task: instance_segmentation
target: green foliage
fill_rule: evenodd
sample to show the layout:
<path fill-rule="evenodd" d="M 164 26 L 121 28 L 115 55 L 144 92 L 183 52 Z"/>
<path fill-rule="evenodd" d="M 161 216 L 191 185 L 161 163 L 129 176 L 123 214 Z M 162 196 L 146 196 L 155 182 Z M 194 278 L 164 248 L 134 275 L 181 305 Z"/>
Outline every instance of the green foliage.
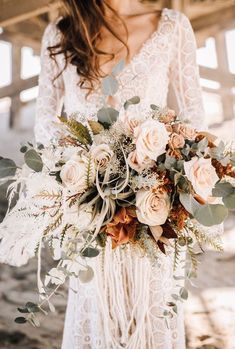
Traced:
<path fill-rule="evenodd" d="M 103 233 L 99 233 L 96 238 L 96 241 L 98 245 L 102 248 L 104 248 L 106 244 L 106 241 L 107 235 Z"/>
<path fill-rule="evenodd" d="M 228 214 L 228 210 L 224 205 L 218 204 L 204 204 L 206 205 L 201 205 L 199 209 L 198 209 L 194 212 L 194 216 L 198 222 L 205 226 L 211 226 L 220 224 L 224 221 Z"/>
<path fill-rule="evenodd" d="M 0 178 L 9 177 L 14 176 L 16 172 L 17 167 L 14 161 L 10 159 L 5 158 L 1 158 L 0 161 Z"/>
<path fill-rule="evenodd" d="M 113 108 L 109 107 L 105 108 L 105 106 L 98 111 L 97 116 L 100 123 L 105 124 L 111 125 L 112 124 L 117 120 L 119 113 L 118 111 Z"/>
<path fill-rule="evenodd" d="M 176 161 L 175 157 L 172 157 L 168 155 L 166 155 L 165 162 L 164 164 L 166 169 L 170 170 L 174 168 L 176 166 L 177 160 Z"/>
<path fill-rule="evenodd" d="M 232 193 L 229 195 L 223 198 L 223 202 L 228 209 L 235 209 L 235 188 L 234 188 Z"/>
<path fill-rule="evenodd" d="M 222 140 L 217 147 L 211 148 L 210 149 L 209 153 L 212 158 L 218 160 L 218 161 L 222 160 L 225 156 L 225 148 L 226 150 L 225 144 Z"/>
<path fill-rule="evenodd" d="M 20 152 L 25 153 L 27 152 L 28 148 L 28 147 L 24 145 L 25 146 L 21 146 L 20 151 Z"/>
<path fill-rule="evenodd" d="M 224 197 L 228 196 L 233 193 L 234 187 L 228 182 L 218 182 L 213 189 L 212 194 L 215 197 Z"/>
<path fill-rule="evenodd" d="M 200 208 L 201 205 L 197 202 L 191 194 L 183 193 L 181 192 L 179 196 L 180 201 L 181 203 L 184 207 L 190 214 L 194 215 L 196 211 Z"/>
<path fill-rule="evenodd" d="M 58 117 L 61 122 L 66 125 L 67 128 L 70 133 L 78 140 L 80 144 L 85 145 L 93 144 L 92 143 L 92 139 L 90 134 L 88 128 L 81 123 L 74 119 L 66 119 L 62 117 Z"/>
<path fill-rule="evenodd" d="M 83 257 L 93 258 L 94 257 L 98 256 L 100 252 L 98 249 L 91 247 L 87 247 L 86 249 L 81 252 L 83 253 L 81 253 Z"/>
<path fill-rule="evenodd" d="M 217 197 L 221 197 L 224 199 L 222 199 L 225 206 L 229 209 L 235 209 L 235 188 L 233 185 L 228 182 L 220 182 L 215 185 L 215 187 L 212 192 L 213 196 Z"/>
<path fill-rule="evenodd" d="M 183 286 L 180 290 L 179 295 L 180 293 L 180 297 L 184 300 L 187 300 L 188 298 L 188 292 L 186 288 L 184 287 Z"/>
<path fill-rule="evenodd" d="M 29 168 L 30 168 L 36 172 L 41 172 L 43 168 L 43 162 L 40 155 L 38 154 L 36 150 L 32 149 L 30 149 L 25 153 L 24 158 L 25 162 Z"/>
<path fill-rule="evenodd" d="M 27 321 L 28 320 L 24 317 L 17 317 L 17 319 L 16 317 L 14 321 L 18 324 L 25 324 Z"/>
<path fill-rule="evenodd" d="M 181 203 L 190 214 L 200 223 L 205 226 L 210 226 L 217 225 L 223 222 L 227 216 L 228 212 L 228 210 L 224 205 L 218 204 L 208 204 L 202 205 L 197 202 L 191 194 L 181 193 L 180 194 L 179 198 Z"/>
<path fill-rule="evenodd" d="M 93 269 L 89 266 L 87 266 L 85 270 L 80 270 L 78 274 L 79 279 L 82 283 L 86 283 L 90 282 L 93 278 L 94 277 L 94 273 Z"/>
<path fill-rule="evenodd" d="M 124 109 L 127 110 L 130 105 L 132 105 L 139 104 L 140 102 L 140 98 L 139 96 L 135 96 L 127 100 L 124 104 Z"/>

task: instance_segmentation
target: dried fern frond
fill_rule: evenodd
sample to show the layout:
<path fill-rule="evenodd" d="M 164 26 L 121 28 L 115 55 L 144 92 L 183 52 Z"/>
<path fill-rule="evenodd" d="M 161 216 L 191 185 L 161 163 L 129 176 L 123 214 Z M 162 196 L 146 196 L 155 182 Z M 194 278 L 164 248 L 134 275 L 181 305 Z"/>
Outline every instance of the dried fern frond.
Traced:
<path fill-rule="evenodd" d="M 92 158 L 90 155 L 88 158 L 86 172 L 86 184 L 87 188 L 89 188 L 93 182 L 94 166 L 92 159 Z"/>
<path fill-rule="evenodd" d="M 217 251 L 221 252 L 223 251 L 223 247 L 221 237 L 220 235 L 210 236 L 212 235 L 208 234 L 204 231 L 203 230 L 201 231 L 198 229 L 194 228 L 193 230 L 192 228 L 192 233 L 193 233 L 199 245 L 203 244 L 203 243 L 210 246 Z"/>
<path fill-rule="evenodd" d="M 191 245 L 187 244 L 187 251 L 190 258 L 191 266 L 192 266 L 192 270 L 195 274 L 197 272 L 198 266 L 198 262 L 197 255 L 194 251 Z"/>
<path fill-rule="evenodd" d="M 34 196 L 34 198 L 38 198 L 50 200 L 58 200 L 62 197 L 62 193 L 60 192 L 55 193 L 55 192 L 52 191 L 51 194 L 49 191 L 45 190 L 43 191 L 38 194 Z"/>
<path fill-rule="evenodd" d="M 60 237 L 60 247 L 62 247 L 66 234 L 67 230 L 73 225 L 70 224 L 66 224 L 62 230 Z"/>
<path fill-rule="evenodd" d="M 62 219 L 63 213 L 60 213 L 53 223 L 49 224 L 46 228 L 43 233 L 44 236 L 48 235 L 51 231 L 52 232 L 60 226 L 62 222 Z"/>
<path fill-rule="evenodd" d="M 174 257 L 173 266 L 173 270 L 176 271 L 176 269 L 180 261 L 180 250 L 181 252 L 180 246 L 177 240 L 178 239 L 175 239 L 174 244 Z"/>

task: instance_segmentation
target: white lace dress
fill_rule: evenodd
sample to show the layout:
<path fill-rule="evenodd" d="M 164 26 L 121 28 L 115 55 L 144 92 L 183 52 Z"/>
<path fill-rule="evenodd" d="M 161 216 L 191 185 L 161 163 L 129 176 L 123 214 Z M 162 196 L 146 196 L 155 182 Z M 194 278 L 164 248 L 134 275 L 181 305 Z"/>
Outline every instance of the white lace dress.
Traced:
<path fill-rule="evenodd" d="M 171 300 L 171 294 L 175 292 L 175 282 L 172 275 L 172 254 L 164 255 L 159 253 L 158 265 L 152 266 L 147 257 L 141 255 L 130 246 L 112 251 L 109 243 L 102 254 L 96 259 L 90 260 L 95 272 L 95 277 L 93 281 L 87 284 L 82 284 L 76 279 L 71 278 L 62 349 L 117 349 L 121 348 L 136 349 L 185 349 L 185 341 L 183 311 L 182 306 L 179 307 L 178 314 L 167 327 L 162 315 L 167 301 Z M 118 109 L 127 99 L 136 95 L 140 96 L 141 100 L 140 104 L 134 107 L 139 115 L 147 111 L 150 103 L 164 107 L 168 104 L 169 86 L 177 104 L 177 112 L 189 119 L 197 128 L 202 128 L 204 112 L 202 102 L 198 71 L 196 64 L 196 49 L 195 38 L 189 20 L 182 14 L 174 10 L 164 9 L 157 29 L 145 43 L 127 66 L 119 73 L 118 78 L 120 87 L 115 96 Z M 45 31 L 42 44 L 42 68 L 39 81 L 39 96 L 37 102 L 37 114 L 35 132 L 37 141 L 46 144 L 52 137 L 56 137 L 57 131 L 54 123 L 63 99 L 64 109 L 68 116 L 73 113 L 79 111 L 81 115 L 81 122 L 88 118 L 95 119 L 97 110 L 103 105 L 103 99 L 99 89 L 92 93 L 86 101 L 84 91 L 79 88 L 77 84 L 79 79 L 74 66 L 69 65 L 58 79 L 53 82 L 53 78 L 60 72 L 64 65 L 63 56 L 57 56 L 57 62 L 52 61 L 48 54 L 47 47 L 59 42 L 59 35 L 55 24 L 50 24 Z M 183 270 L 178 270 L 178 275 L 182 275 Z"/>

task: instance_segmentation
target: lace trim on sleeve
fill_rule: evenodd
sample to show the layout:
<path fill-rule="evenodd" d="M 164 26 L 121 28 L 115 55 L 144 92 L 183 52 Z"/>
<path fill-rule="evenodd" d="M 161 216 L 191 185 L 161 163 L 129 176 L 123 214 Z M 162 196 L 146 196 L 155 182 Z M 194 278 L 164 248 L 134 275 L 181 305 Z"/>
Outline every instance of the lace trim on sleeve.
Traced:
<path fill-rule="evenodd" d="M 34 129 L 36 141 L 47 145 L 51 139 L 55 137 L 58 131 L 54 123 L 56 120 L 56 116 L 61 106 L 60 102 L 64 93 L 64 84 L 62 74 L 56 80 L 55 77 L 60 73 L 61 69 L 58 63 L 58 58 L 56 61 L 50 58 L 47 48 L 55 44 L 59 41 L 59 34 L 55 23 L 50 23 L 45 30 L 42 41 L 41 56 L 41 72 L 39 78 L 39 93 L 36 106 L 36 120 Z"/>
<path fill-rule="evenodd" d="M 204 110 L 201 89 L 199 79 L 199 72 L 196 60 L 196 42 L 194 33 L 191 25 L 187 17 L 181 13 L 178 13 L 178 19 L 176 22 L 175 34 L 173 38 L 170 67 L 170 79 L 177 102 L 178 106 L 178 112 L 181 117 L 189 122 L 199 129 L 205 129 L 206 127 L 204 123 Z"/>

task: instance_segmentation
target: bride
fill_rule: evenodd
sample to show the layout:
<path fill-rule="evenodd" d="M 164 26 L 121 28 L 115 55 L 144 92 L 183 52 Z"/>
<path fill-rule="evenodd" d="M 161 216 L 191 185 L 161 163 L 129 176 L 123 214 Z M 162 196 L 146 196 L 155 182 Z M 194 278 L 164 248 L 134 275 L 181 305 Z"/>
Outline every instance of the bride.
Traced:
<path fill-rule="evenodd" d="M 192 28 L 186 16 L 179 12 L 170 9 L 156 10 L 157 0 L 63 0 L 64 15 L 54 23 L 49 24 L 45 31 L 42 42 L 41 62 L 35 131 L 36 139 L 39 143 L 47 144 L 59 134 L 55 121 L 63 106 L 64 113 L 68 116 L 77 111 L 81 122 L 86 122 L 86 118 L 95 119 L 97 111 L 103 106 L 104 100 L 99 83 L 103 77 L 109 75 L 120 60 L 125 59 L 125 66 L 117 75 L 119 86 L 118 92 L 107 100 L 108 104 L 118 109 L 128 99 L 136 95 L 140 96 L 141 103 L 133 107 L 133 112 L 139 115 L 146 113 L 151 102 L 160 106 L 172 105 L 172 96 L 176 103 L 177 113 L 188 118 L 195 127 L 202 128 L 204 115 L 199 81 L 198 69 L 196 65 L 196 45 Z M 95 272 L 95 278 L 89 284 L 81 284 L 76 278 L 71 278 L 62 349 L 185 349 L 185 343 L 183 311 L 182 305 L 178 307 L 178 314 L 166 323 L 163 312 L 174 291 L 176 282 L 173 277 L 172 255 L 169 249 L 167 255 L 159 253 L 158 265 L 153 266 L 147 257 L 140 255 L 128 245 L 124 253 L 120 246 L 113 251 L 108 243 L 103 255 L 90 262 Z M 184 275 L 183 262 L 176 275 Z M 185 257 L 182 253 L 182 263 Z"/>

